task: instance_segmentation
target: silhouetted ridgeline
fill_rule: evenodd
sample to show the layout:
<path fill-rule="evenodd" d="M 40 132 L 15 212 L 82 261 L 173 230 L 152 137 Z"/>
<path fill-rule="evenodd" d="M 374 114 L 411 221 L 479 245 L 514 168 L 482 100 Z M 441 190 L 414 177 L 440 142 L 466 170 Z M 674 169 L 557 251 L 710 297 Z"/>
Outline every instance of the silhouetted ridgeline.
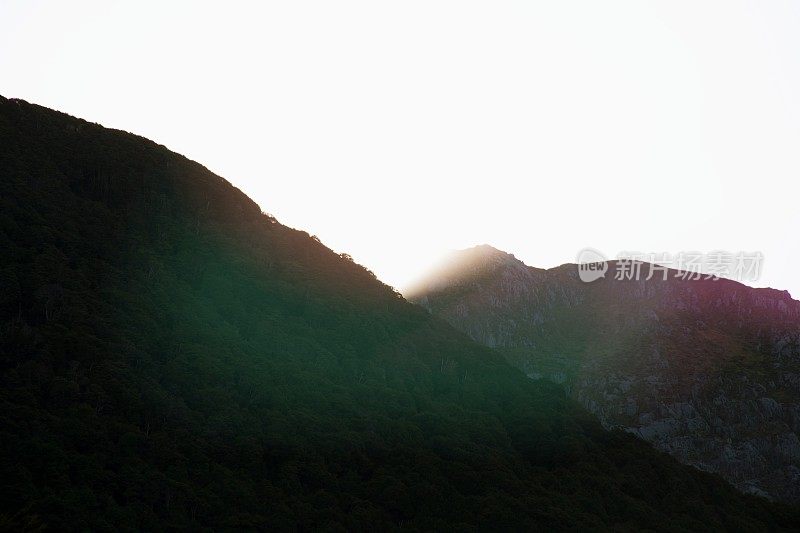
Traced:
<path fill-rule="evenodd" d="M 543 529 L 789 529 L 797 525 L 797 511 L 738 493 L 719 478 L 690 469 L 623 432 L 608 432 L 555 385 L 531 381 L 492 352 L 402 298 L 360 266 L 336 254 L 305 233 L 282 226 L 226 181 L 158 144 L 20 101 L 0 99 L 0 405 L 0 528 L 19 529 L 45 524 L 54 529 L 279 528 L 473 529 L 480 527 Z"/>

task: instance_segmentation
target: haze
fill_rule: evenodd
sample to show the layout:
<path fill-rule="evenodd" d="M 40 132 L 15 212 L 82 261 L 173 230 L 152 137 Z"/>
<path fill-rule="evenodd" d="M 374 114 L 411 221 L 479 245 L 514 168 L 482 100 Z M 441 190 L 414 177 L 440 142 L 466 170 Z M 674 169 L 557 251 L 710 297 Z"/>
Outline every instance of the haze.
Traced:
<path fill-rule="evenodd" d="M 691 250 L 761 251 L 766 259 L 760 283 L 800 294 L 798 180 L 800 170 L 800 4 L 789 2 L 312 2 L 230 3 L 168 2 L 1 2 L 0 7 L 0 95 L 21 98 L 147 137 L 200 162 L 234 183 L 282 222 L 308 231 L 339 252 L 347 252 L 389 284 L 402 288 L 448 250 L 488 242 L 535 266 L 548 267 L 575 260 L 577 252 L 588 245 L 611 255 L 624 250 L 676 252 Z"/>

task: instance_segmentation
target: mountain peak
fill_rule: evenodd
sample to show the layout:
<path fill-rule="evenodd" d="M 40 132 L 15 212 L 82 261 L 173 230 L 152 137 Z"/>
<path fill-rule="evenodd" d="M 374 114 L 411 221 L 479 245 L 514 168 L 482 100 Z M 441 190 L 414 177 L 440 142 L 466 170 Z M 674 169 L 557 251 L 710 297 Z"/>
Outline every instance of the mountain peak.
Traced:
<path fill-rule="evenodd" d="M 481 244 L 473 247 L 450 252 L 415 283 L 404 292 L 407 297 L 413 299 L 415 295 L 425 293 L 447 287 L 456 286 L 472 282 L 503 269 L 508 269 L 523 272 L 531 268 L 511 254 L 496 248 L 488 244 Z"/>
<path fill-rule="evenodd" d="M 608 261 L 609 276 L 583 284 L 573 263 L 542 271 L 531 267 L 516 271 L 517 259 L 486 246 L 462 251 L 452 274 L 428 280 L 428 290 L 416 293 L 412 299 L 479 342 L 493 348 L 530 377 L 565 384 L 569 393 L 607 427 L 618 427 L 636 435 L 687 464 L 722 475 L 741 490 L 789 502 L 800 502 L 797 477 L 800 448 L 796 413 L 800 412 L 797 378 L 800 373 L 800 304 L 785 291 L 750 287 L 729 279 L 682 279 L 676 269 L 667 277 L 629 282 L 615 279 L 616 260 Z"/>
<path fill-rule="evenodd" d="M 516 262 L 522 264 L 514 255 L 494 247 L 488 244 L 481 244 L 473 247 L 451 252 L 449 258 L 454 261 L 467 262 Z"/>

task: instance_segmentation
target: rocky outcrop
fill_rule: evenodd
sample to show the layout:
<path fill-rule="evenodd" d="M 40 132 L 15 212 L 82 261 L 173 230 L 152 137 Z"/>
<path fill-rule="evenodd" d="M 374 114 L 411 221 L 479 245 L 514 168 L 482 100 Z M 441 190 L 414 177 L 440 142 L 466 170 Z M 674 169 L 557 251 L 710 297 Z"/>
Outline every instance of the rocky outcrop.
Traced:
<path fill-rule="evenodd" d="M 563 384 L 566 390 L 607 427 L 621 427 L 686 463 L 721 475 L 743 491 L 791 502 L 800 502 L 800 302 L 784 291 L 751 288 L 728 280 L 683 280 L 672 270 L 668 279 L 618 281 L 609 276 L 589 284 L 579 281 L 575 264 L 545 270 L 529 267 L 508 254 L 485 246 L 459 253 L 447 268 L 430 276 L 408 296 L 480 342 L 496 348 L 533 379 L 548 379 Z"/>

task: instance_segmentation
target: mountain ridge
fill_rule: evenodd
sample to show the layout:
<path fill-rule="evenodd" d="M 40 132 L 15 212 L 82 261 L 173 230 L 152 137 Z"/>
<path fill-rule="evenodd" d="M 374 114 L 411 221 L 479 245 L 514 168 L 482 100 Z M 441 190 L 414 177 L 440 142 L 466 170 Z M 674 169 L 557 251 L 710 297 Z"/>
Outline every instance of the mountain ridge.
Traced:
<path fill-rule="evenodd" d="M 470 271 L 459 277 L 448 271 L 437 282 L 435 272 L 426 289 L 408 296 L 477 340 L 502 352 L 513 364 L 535 378 L 547 377 L 566 386 L 569 393 L 597 416 L 606 427 L 622 427 L 697 468 L 720 472 L 743 490 L 797 501 L 800 459 L 798 386 L 800 382 L 800 304 L 786 291 L 768 288 L 752 288 L 732 280 L 677 280 L 673 269 L 667 280 L 614 280 L 612 274 L 588 284 L 578 280 L 577 265 L 562 265 L 554 269 L 523 271 L 517 265 L 512 271 L 491 267 L 476 276 Z"/>
<path fill-rule="evenodd" d="M 422 289 L 420 285 L 425 285 L 427 278 L 433 278 L 440 279 L 443 275 L 441 271 L 459 271 L 458 265 L 463 261 L 478 261 L 479 257 L 475 257 L 475 251 L 482 255 L 498 258 L 507 258 L 516 264 L 539 273 L 546 272 L 577 271 L 578 263 L 567 262 L 548 268 L 529 265 L 511 253 L 485 243 L 471 247 L 450 252 L 444 261 L 432 268 L 403 290 L 403 294 L 413 300 Z M 728 278 L 720 277 L 718 281 L 737 284 L 755 291 L 761 291 L 765 293 L 776 293 L 796 302 L 800 301 L 794 298 L 788 290 L 771 287 L 754 287 L 742 282 Z M 668 267 L 669 277 L 674 277 L 684 271 Z M 620 259 L 610 259 L 605 261 L 609 266 L 609 270 L 618 263 Z M 632 261 L 641 265 L 650 265 L 651 263 L 639 260 Z M 462 281 L 470 281 L 467 276 Z"/>
<path fill-rule="evenodd" d="M 487 524 L 504 529 L 776 530 L 796 527 L 797 510 L 736 492 L 717 476 L 695 472 L 621 431 L 607 431 L 554 384 L 532 382 L 496 354 L 409 302 L 343 254 L 337 254 L 304 232 L 281 225 L 225 179 L 155 143 L 24 102 L 0 99 L 0 432 L 0 527 L 8 529 L 112 530 L 213 529 L 478 529 Z"/>

